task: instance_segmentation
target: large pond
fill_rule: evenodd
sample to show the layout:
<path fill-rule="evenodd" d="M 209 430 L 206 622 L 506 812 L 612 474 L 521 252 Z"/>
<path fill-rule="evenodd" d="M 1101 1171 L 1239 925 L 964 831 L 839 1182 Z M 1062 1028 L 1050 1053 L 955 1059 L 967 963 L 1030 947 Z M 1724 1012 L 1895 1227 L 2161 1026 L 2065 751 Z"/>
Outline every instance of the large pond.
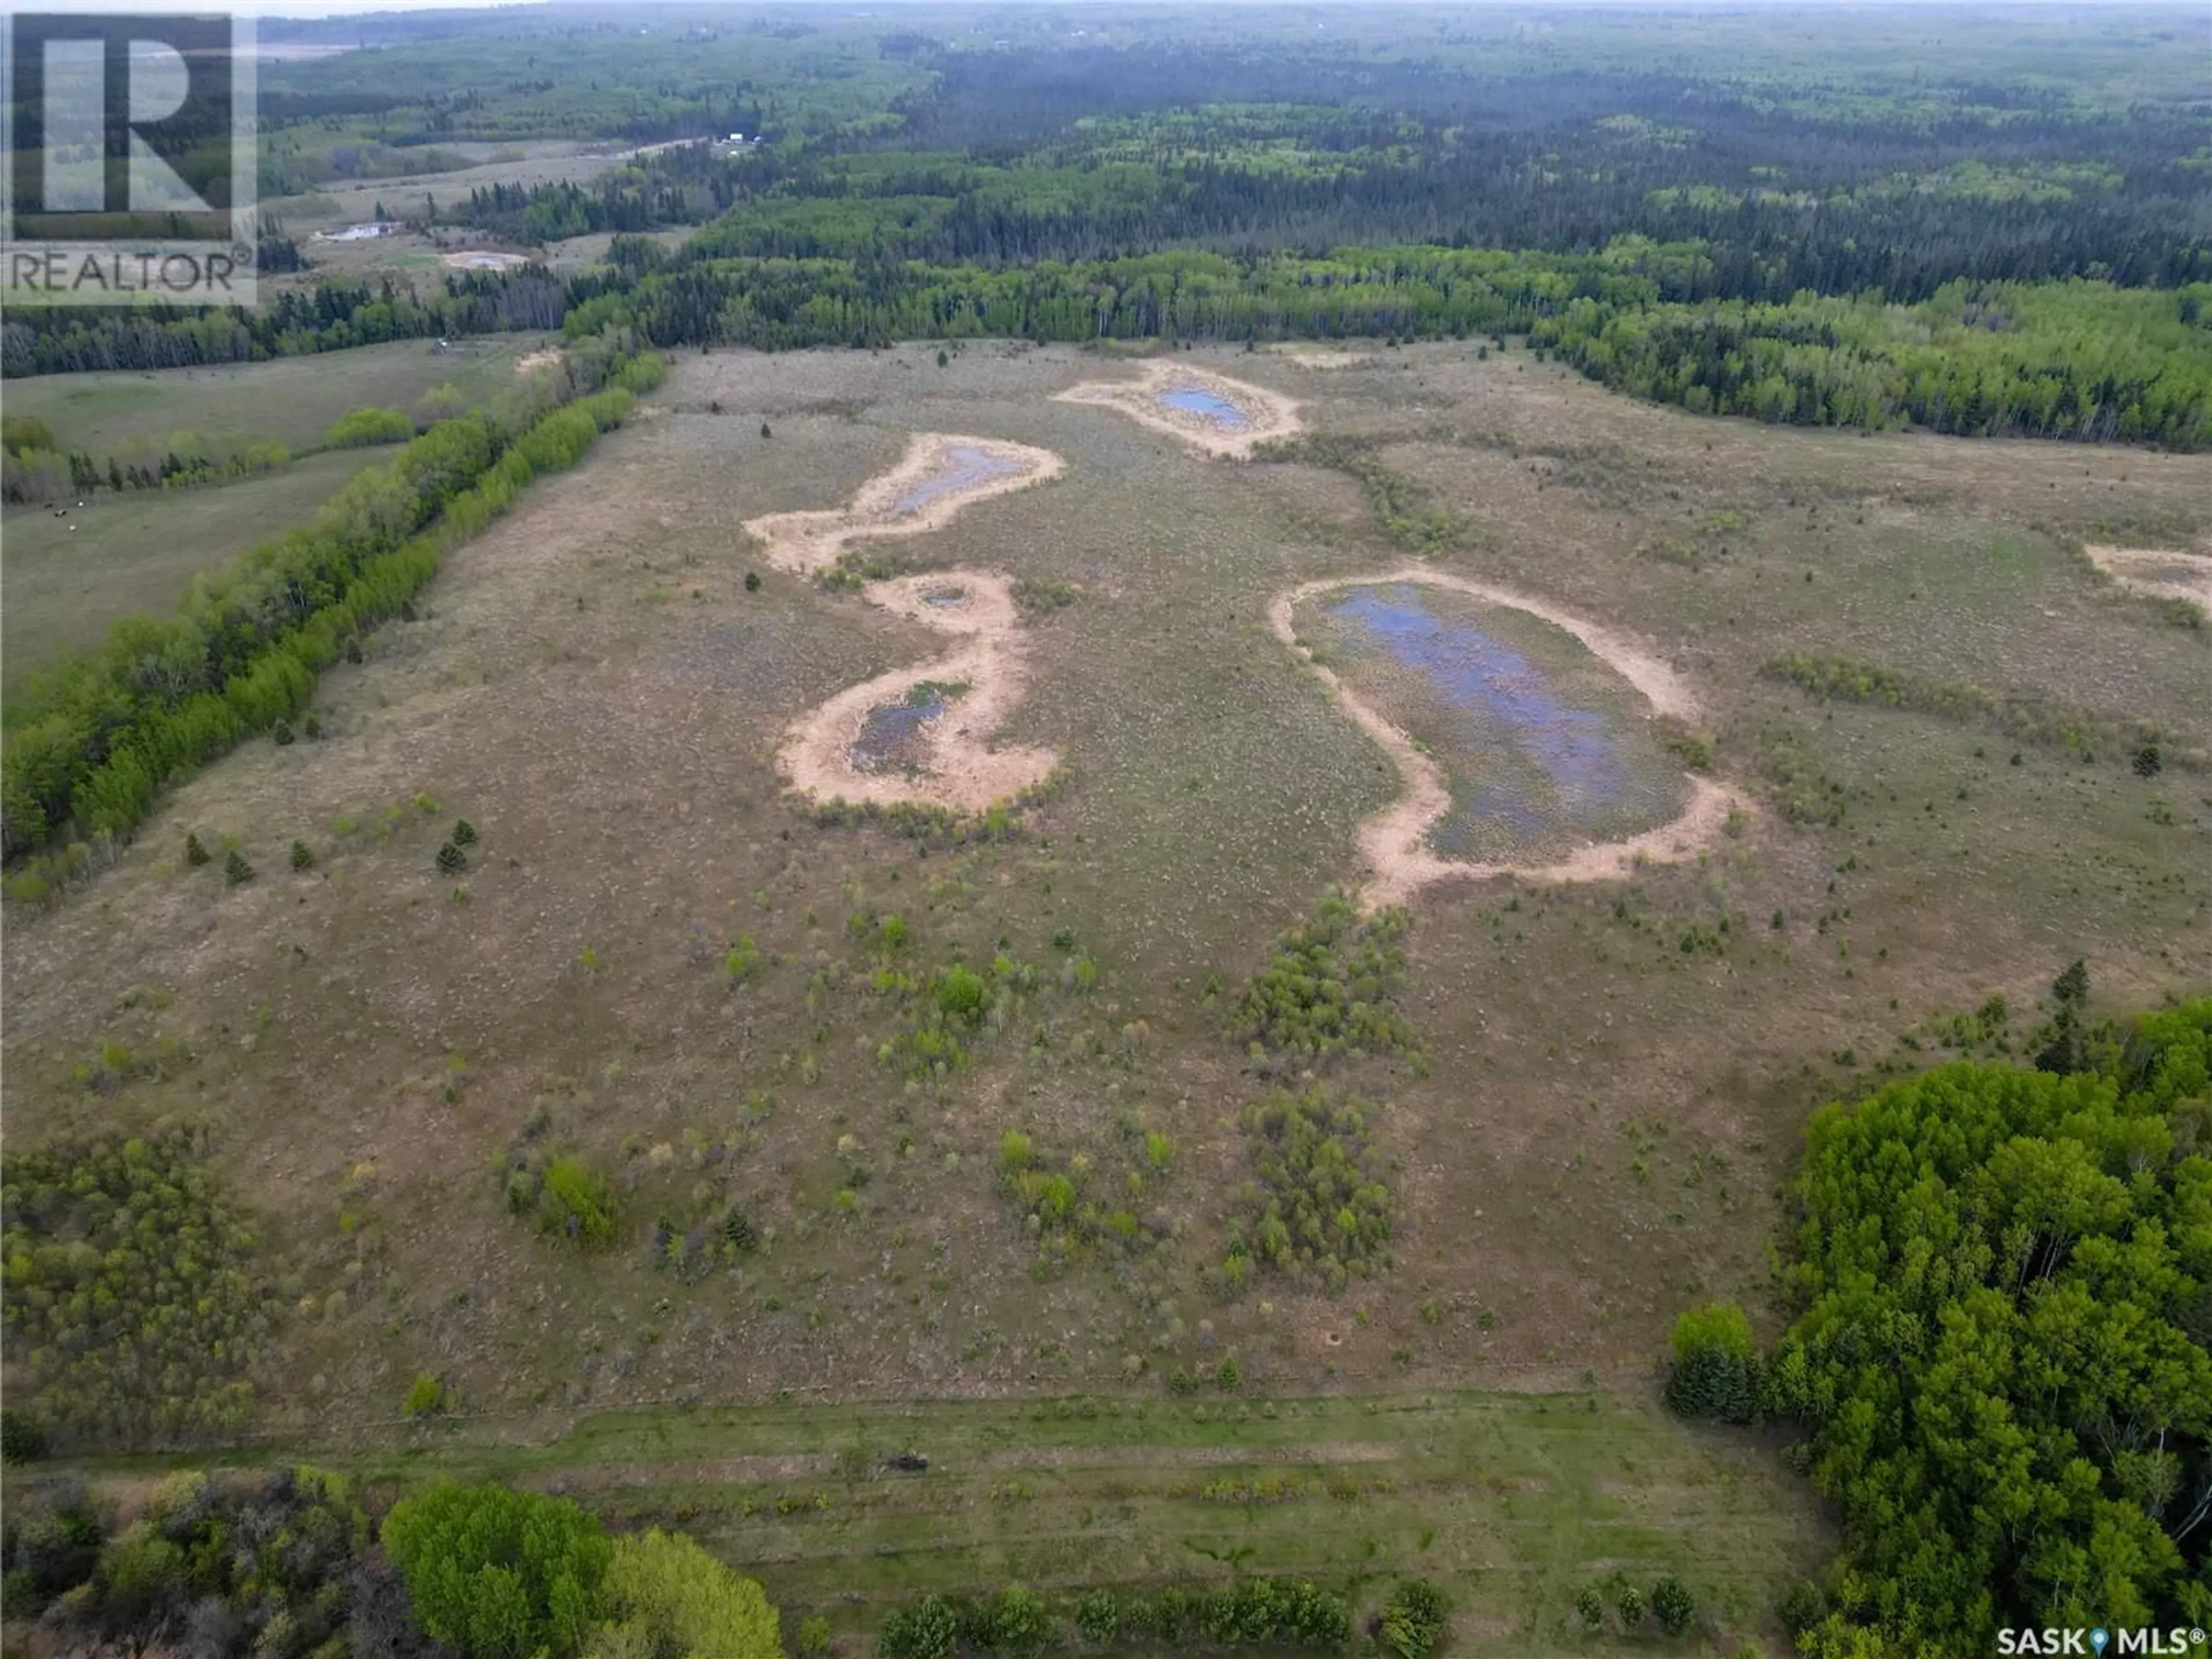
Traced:
<path fill-rule="evenodd" d="M 1243 429 L 1251 425 L 1249 416 L 1235 404 L 1212 392 L 1199 386 L 1176 387 L 1158 394 L 1158 402 L 1169 408 L 1198 415 L 1216 426 L 1229 429 Z"/>
<path fill-rule="evenodd" d="M 988 481 L 1020 472 L 1024 464 L 974 446 L 956 446 L 946 451 L 938 468 L 892 503 L 891 513 L 901 514 L 915 511 L 945 495 L 964 490 Z"/>
<path fill-rule="evenodd" d="M 1486 859 L 1562 851 L 1571 843 L 1632 834 L 1668 820 L 1680 809 L 1680 779 L 1640 717 L 1635 690 L 1565 632 L 1532 617 L 1409 582 L 1344 589 L 1319 601 L 1326 625 L 1325 653 L 1354 694 L 1425 745 L 1446 775 L 1453 809 L 1431 837 L 1439 854 Z"/>

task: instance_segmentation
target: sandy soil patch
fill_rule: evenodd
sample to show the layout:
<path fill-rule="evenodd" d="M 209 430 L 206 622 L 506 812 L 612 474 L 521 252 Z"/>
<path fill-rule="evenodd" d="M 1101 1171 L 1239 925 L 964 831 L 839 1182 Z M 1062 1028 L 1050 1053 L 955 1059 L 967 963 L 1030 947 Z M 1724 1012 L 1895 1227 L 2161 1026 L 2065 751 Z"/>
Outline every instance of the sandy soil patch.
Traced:
<path fill-rule="evenodd" d="M 884 805 L 911 801 L 961 810 L 985 809 L 1043 781 L 1057 762 L 1053 750 L 994 745 L 992 737 L 1023 695 L 1027 681 L 1025 642 L 1009 578 L 1000 573 L 957 568 L 868 583 L 860 591 L 865 601 L 951 635 L 958 644 L 945 654 L 873 678 L 835 696 L 794 723 L 778 754 L 778 764 L 794 788 L 831 798 Z M 744 528 L 762 541 L 771 563 L 800 574 L 826 568 L 850 543 L 913 535 L 939 529 L 968 505 L 1060 475 L 1066 463 L 1054 452 L 1003 441 L 928 433 L 916 437 L 897 465 L 866 483 L 846 509 L 782 513 L 748 521 Z M 916 772 L 864 770 L 855 763 L 855 746 L 873 710 L 902 702 L 924 681 L 968 687 L 921 727 L 927 757 Z"/>
<path fill-rule="evenodd" d="M 1269 607 L 1269 623 L 1279 639 L 1304 655 L 1352 720 L 1390 754 L 1407 783 L 1407 793 L 1360 825 L 1358 844 L 1365 872 L 1360 901 L 1367 910 L 1405 902 L 1425 885 L 1444 880 L 1486 879 L 1508 875 L 1545 884 L 1604 880 L 1626 875 L 1644 862 L 1675 862 L 1692 856 L 1717 836 L 1732 808 L 1749 811 L 1751 803 L 1738 790 L 1692 775 L 1691 802 L 1676 820 L 1637 836 L 1586 846 L 1564 860 L 1543 865 L 1453 860 L 1431 850 L 1425 839 L 1450 810 L 1450 795 L 1441 768 L 1415 745 L 1409 735 L 1365 703 L 1297 640 L 1293 608 L 1316 593 L 1343 587 L 1400 582 L 1449 587 L 1489 603 L 1523 611 L 1565 629 L 1635 686 L 1659 714 L 1686 717 L 1695 713 L 1695 696 L 1673 669 L 1625 635 L 1508 589 L 1416 567 L 1370 575 L 1329 578 L 1301 585 L 1277 596 Z"/>
<path fill-rule="evenodd" d="M 529 263 L 527 256 L 514 253 L 478 250 L 466 250 L 444 254 L 442 263 L 453 269 L 502 270 L 519 268 Z"/>
<path fill-rule="evenodd" d="M 781 513 L 746 520 L 744 529 L 763 543 L 766 556 L 779 568 L 805 574 L 830 565 L 853 543 L 894 538 L 938 531 L 968 505 L 1059 476 L 1065 469 L 1065 460 L 1054 452 L 1012 441 L 943 434 L 918 434 L 896 466 L 866 483 L 846 508 Z M 947 490 L 904 512 L 897 505 L 929 481 L 953 466 L 956 452 L 971 451 L 1014 468 Z"/>
<path fill-rule="evenodd" d="M 518 376 L 527 375 L 541 368 L 556 368 L 562 362 L 562 354 L 559 348 L 548 347 L 527 354 L 517 361 L 515 367 Z"/>
<path fill-rule="evenodd" d="M 2124 590 L 2152 597 L 2188 600 L 2212 611 L 2212 550 L 2192 551 L 2088 545 L 2083 550 L 2094 566 L 2109 574 Z"/>
<path fill-rule="evenodd" d="M 1322 371 L 1358 367 L 1374 361 L 1375 353 L 1366 350 L 1330 348 L 1301 344 L 1286 344 L 1273 348 L 1274 353 L 1302 368 Z"/>
<path fill-rule="evenodd" d="M 1244 459 L 1259 442 L 1291 435 L 1303 428 L 1296 401 L 1268 389 L 1172 362 L 1150 363 L 1137 379 L 1123 381 L 1085 381 L 1054 395 L 1054 401 L 1098 405 L 1112 409 L 1144 425 L 1180 439 L 1194 448 L 1211 455 Z M 1227 426 L 1198 410 L 1176 408 L 1162 401 L 1167 395 L 1196 393 L 1232 405 L 1245 418 L 1241 425 Z"/>

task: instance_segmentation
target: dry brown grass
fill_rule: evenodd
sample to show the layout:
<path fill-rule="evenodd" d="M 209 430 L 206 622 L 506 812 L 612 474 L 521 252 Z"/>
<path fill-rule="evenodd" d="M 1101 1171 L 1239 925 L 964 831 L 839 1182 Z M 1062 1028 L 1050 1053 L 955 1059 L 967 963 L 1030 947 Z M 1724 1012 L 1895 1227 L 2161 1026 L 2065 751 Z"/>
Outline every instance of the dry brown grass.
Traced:
<path fill-rule="evenodd" d="M 1589 888 L 1443 887 L 1420 901 L 1408 1004 L 1430 1070 L 1390 1081 L 1378 1133 L 1405 1210 L 1395 1271 L 1330 1302 L 1268 1278 L 1229 1303 L 1193 1288 L 1221 1248 L 1224 1194 L 1246 1167 L 1237 1114 L 1254 1094 L 1206 981 L 1232 994 L 1277 930 L 1355 869 L 1358 824 L 1395 797 L 1397 775 L 1267 625 L 1275 593 L 1396 563 L 1355 483 L 1314 467 L 1210 463 L 1051 397 L 1094 370 L 1079 353 L 989 345 L 936 369 L 932 351 L 687 358 L 646 417 L 451 560 L 418 623 L 385 629 L 369 662 L 329 675 L 317 703 L 326 739 L 244 750 L 173 793 L 116 866 L 53 915 L 11 918 L 5 965 L 9 1135 L 191 1113 L 214 1119 L 240 1194 L 271 1218 L 270 1264 L 295 1301 L 264 1384 L 272 1427 L 388 1417 L 418 1369 L 449 1374 L 466 1409 L 526 1411 L 632 1399 L 895 1396 L 1122 1388 L 1126 1354 L 1164 1368 L 1234 1352 L 1255 1388 L 1639 1376 L 1679 1304 L 1700 1293 L 1765 1294 L 1776 1194 L 1810 1106 L 1867 1076 L 1917 1019 L 2003 991 L 2023 1011 L 2064 961 L 2087 955 L 2100 998 L 2138 1002 L 2212 981 L 2202 781 L 2059 760 L 1919 716 L 1810 704 L 1756 672 L 1774 650 L 1828 649 L 2212 731 L 2205 642 L 2102 585 L 2068 550 L 2101 515 L 2191 509 L 2194 463 L 2134 452 L 1766 430 L 1630 405 L 1521 356 L 1424 348 L 1297 382 L 1312 428 L 1366 433 L 1474 527 L 1434 568 L 1513 589 L 1641 639 L 1696 693 L 1717 737 L 1717 777 L 1778 804 L 1697 860 Z M 925 429 L 984 433 L 1066 455 L 1068 474 L 906 544 L 924 568 L 976 567 L 1082 592 L 1032 623 L 1031 681 L 1006 739 L 1058 750 L 1073 776 L 1022 842 L 952 846 L 815 825 L 776 776 L 780 734 L 837 690 L 942 651 L 940 634 L 774 570 L 748 594 L 744 521 L 846 499 Z M 1008 1127 L 1118 1170 L 1132 1125 L 1173 1136 L 1173 1166 L 1144 1196 L 1180 1229 L 1155 1253 L 1045 1273 L 995 1176 L 998 1136 Z M 906 921 L 911 967 L 1008 955 L 1041 965 L 1047 982 L 963 1072 L 912 1082 L 874 1058 L 896 1018 L 866 987 L 886 912 Z M 612 1172 L 629 1229 L 614 1252 L 580 1255 L 505 1212 L 497 1161 L 538 1110 L 541 1135 Z M 773 1242 L 687 1284 L 647 1261 L 653 1218 L 702 1218 L 738 1202 Z M 107 1038 L 147 1051 L 161 1031 L 193 1057 L 106 1094 L 72 1079 Z M 240 890 L 177 859 L 185 830 L 236 835 L 260 877 Z M 432 855 L 456 816 L 482 830 L 459 899 Z M 1841 824 L 1790 822 L 1791 793 L 1845 804 Z M 721 951 L 749 934 L 764 963 L 732 988 Z M 1089 994 L 1056 982 L 1086 952 L 1102 969 Z M 319 854 L 311 874 L 284 867 L 295 836 Z M 1239 375 L 1303 374 L 1243 358 Z"/>

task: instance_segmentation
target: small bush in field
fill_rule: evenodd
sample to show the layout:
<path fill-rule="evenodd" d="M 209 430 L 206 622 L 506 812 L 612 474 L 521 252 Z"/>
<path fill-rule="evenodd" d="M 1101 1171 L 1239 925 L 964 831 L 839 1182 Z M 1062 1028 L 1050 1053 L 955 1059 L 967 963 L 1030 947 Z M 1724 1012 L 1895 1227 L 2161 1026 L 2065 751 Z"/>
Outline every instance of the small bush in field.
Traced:
<path fill-rule="evenodd" d="M 1425 1581 L 1410 1580 L 1401 1583 L 1382 1607 L 1377 1633 L 1379 1644 L 1397 1659 L 1425 1659 L 1440 1645 L 1446 1630 L 1450 1604 L 1441 1591 Z"/>
<path fill-rule="evenodd" d="M 1099 1589 L 1086 1593 L 1079 1601 L 1075 1614 L 1075 1626 L 1085 1640 L 1101 1645 L 1111 1644 L 1120 1632 L 1121 1610 L 1117 1599 L 1111 1590 Z"/>
<path fill-rule="evenodd" d="M 312 868 L 315 862 L 314 854 L 304 841 L 295 840 L 292 844 L 289 856 L 291 867 L 296 872 L 304 872 Z"/>
<path fill-rule="evenodd" d="M 465 819 L 457 820 L 449 839 L 454 846 L 465 848 L 473 844 L 477 841 L 477 833 L 472 825 Z"/>
<path fill-rule="evenodd" d="M 442 1413 L 447 1408 L 448 1397 L 442 1382 L 434 1374 L 424 1372 L 416 1375 L 403 1405 L 404 1414 L 410 1418 L 422 1418 Z"/>
<path fill-rule="evenodd" d="M 1669 1635 L 1680 1635 L 1687 1630 L 1696 1613 L 1695 1595 L 1680 1578 L 1669 1575 L 1660 1578 L 1653 1587 L 1650 1599 L 1652 1613 L 1662 1630 Z"/>
<path fill-rule="evenodd" d="M 195 832 L 189 832 L 185 842 L 185 857 L 188 865 L 194 866 L 204 866 L 210 861 L 210 855 Z"/>
<path fill-rule="evenodd" d="M 435 857 L 436 866 L 441 873 L 450 877 L 463 872 L 468 866 L 467 856 L 459 847 L 449 841 L 441 845 Z"/>
<path fill-rule="evenodd" d="M 233 886 L 241 885 L 254 880 L 256 872 L 239 851 L 234 848 L 227 854 L 224 868 L 227 884 Z"/>
<path fill-rule="evenodd" d="M 614 1237 L 617 1208 L 607 1182 L 573 1157 L 555 1158 L 544 1173 L 539 1203 L 540 1219 L 545 1228 L 588 1246 L 606 1244 Z"/>

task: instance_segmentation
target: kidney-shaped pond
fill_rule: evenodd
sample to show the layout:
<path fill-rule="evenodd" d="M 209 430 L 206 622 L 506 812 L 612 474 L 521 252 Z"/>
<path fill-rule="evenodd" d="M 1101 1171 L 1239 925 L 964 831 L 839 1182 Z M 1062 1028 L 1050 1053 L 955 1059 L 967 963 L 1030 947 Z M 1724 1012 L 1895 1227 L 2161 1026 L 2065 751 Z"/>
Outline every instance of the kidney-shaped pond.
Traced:
<path fill-rule="evenodd" d="M 1642 694 L 1569 632 L 1536 617 L 1447 588 L 1407 581 L 1330 589 L 1301 605 L 1297 626 L 1354 696 L 1423 745 L 1445 775 L 1452 807 L 1430 836 L 1436 852 L 1451 859 L 1521 862 L 1558 858 L 1584 844 L 1625 839 L 1667 823 L 1681 812 L 1686 793 L 1679 766 L 1660 744 Z"/>

